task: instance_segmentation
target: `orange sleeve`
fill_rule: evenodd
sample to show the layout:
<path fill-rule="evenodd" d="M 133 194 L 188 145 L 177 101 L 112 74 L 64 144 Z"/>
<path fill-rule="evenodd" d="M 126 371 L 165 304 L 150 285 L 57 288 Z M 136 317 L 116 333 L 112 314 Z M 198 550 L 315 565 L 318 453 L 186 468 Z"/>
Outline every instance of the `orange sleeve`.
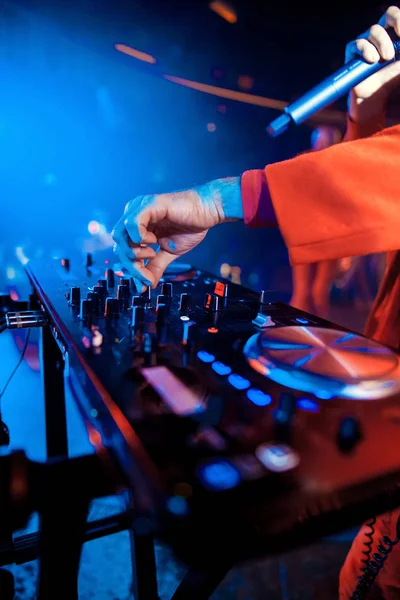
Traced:
<path fill-rule="evenodd" d="M 400 125 L 383 130 L 372 137 L 341 143 L 322 151 L 300 155 L 293 159 L 267 166 L 264 171 L 249 171 L 242 176 L 242 195 L 246 224 L 257 221 L 256 216 L 264 212 L 260 207 L 266 189 L 271 200 L 275 216 L 288 248 L 292 264 L 312 262 L 393 250 L 400 248 Z"/>

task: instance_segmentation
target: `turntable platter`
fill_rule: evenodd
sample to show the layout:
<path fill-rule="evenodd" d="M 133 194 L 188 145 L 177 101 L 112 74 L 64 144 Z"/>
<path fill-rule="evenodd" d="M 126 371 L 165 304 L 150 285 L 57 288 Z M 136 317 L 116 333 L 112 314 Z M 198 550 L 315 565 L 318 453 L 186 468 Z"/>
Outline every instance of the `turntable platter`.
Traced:
<path fill-rule="evenodd" d="M 391 395 L 400 388 L 400 364 L 398 355 L 390 349 L 359 335 L 338 330 L 313 327 L 299 327 L 270 328 L 251 337 L 245 345 L 244 352 L 251 366 L 271 379 L 292 388 L 313 393 L 320 398 L 343 397 L 361 399 L 374 399 Z"/>

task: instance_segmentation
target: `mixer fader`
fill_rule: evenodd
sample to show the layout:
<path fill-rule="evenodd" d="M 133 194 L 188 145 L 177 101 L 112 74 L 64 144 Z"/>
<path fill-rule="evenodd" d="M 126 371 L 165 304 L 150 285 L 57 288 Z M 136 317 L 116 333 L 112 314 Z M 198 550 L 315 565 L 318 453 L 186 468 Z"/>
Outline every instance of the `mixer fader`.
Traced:
<path fill-rule="evenodd" d="M 245 531 L 256 531 L 262 537 L 289 530 L 308 519 L 345 508 L 350 493 L 371 508 L 381 491 L 395 489 L 400 473 L 400 409 L 398 405 L 400 385 L 400 366 L 398 353 L 360 335 L 276 301 L 271 291 L 256 292 L 187 265 L 172 264 L 157 288 L 138 294 L 130 276 L 106 265 L 104 271 L 95 263 L 88 267 L 55 261 L 49 265 L 29 263 L 26 270 L 43 307 L 48 311 L 54 333 L 68 361 L 71 388 L 85 416 L 100 433 L 103 443 L 113 448 L 133 485 L 144 481 L 148 494 L 167 519 L 180 519 L 185 525 L 181 532 L 182 539 L 193 526 L 201 536 L 214 527 L 225 527 L 231 518 Z"/>

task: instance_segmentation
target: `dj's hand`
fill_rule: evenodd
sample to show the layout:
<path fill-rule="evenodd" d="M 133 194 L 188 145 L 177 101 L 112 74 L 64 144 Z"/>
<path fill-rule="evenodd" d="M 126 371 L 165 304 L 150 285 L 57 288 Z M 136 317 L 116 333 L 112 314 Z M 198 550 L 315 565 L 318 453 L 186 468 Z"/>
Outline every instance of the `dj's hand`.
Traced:
<path fill-rule="evenodd" d="M 368 121 L 384 114 L 388 96 L 393 88 L 400 83 L 400 60 L 392 63 L 363 81 L 352 90 L 349 97 L 349 113 L 353 120 L 360 123 Z M 391 6 L 380 19 L 378 24 L 375 24 L 355 40 L 349 43 L 346 48 L 345 63 L 361 55 L 368 63 L 375 63 L 381 60 L 392 60 L 394 56 L 393 44 L 386 29 L 393 27 L 396 33 L 400 38 L 400 9 L 395 6 Z"/>
<path fill-rule="evenodd" d="M 121 263 L 134 277 L 138 291 L 142 291 L 143 285 L 155 287 L 158 283 L 168 265 L 175 259 L 191 250 L 203 240 L 210 228 L 223 222 L 241 218 L 241 201 L 240 182 L 238 178 L 218 180 L 192 190 L 157 195 L 139 196 L 127 204 L 123 215 L 115 227 L 113 233 L 115 249 Z M 157 253 L 147 245 L 158 244 L 160 248 Z"/>

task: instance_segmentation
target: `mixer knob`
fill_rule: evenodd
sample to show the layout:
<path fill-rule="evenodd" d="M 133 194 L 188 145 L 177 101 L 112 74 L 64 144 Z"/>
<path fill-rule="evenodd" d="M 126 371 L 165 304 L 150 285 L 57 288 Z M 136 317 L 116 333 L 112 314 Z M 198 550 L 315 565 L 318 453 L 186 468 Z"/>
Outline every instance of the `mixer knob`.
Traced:
<path fill-rule="evenodd" d="M 100 286 L 95 286 L 93 289 L 93 293 L 96 295 L 97 299 L 97 305 L 101 310 L 104 306 L 106 297 L 106 293 L 107 291 L 104 287 Z"/>
<path fill-rule="evenodd" d="M 144 298 L 141 296 L 133 296 L 131 301 L 131 305 L 132 307 L 137 306 L 145 306 L 146 302 L 145 298 Z"/>
<path fill-rule="evenodd" d="M 92 301 L 88 299 L 82 299 L 80 303 L 80 308 L 79 319 L 83 320 L 87 320 L 88 319 L 92 316 L 93 308 Z"/>
<path fill-rule="evenodd" d="M 120 309 L 124 310 L 128 308 L 130 293 L 130 289 L 128 285 L 124 284 L 125 285 L 119 285 L 117 291 L 117 300 L 119 301 Z"/>
<path fill-rule="evenodd" d="M 143 326 L 145 317 L 145 310 L 143 306 L 133 306 L 132 310 L 131 319 L 131 327 L 139 327 Z"/>
<path fill-rule="evenodd" d="M 87 269 L 93 266 L 93 255 L 91 253 L 87 253 L 86 256 L 86 267 Z"/>
<path fill-rule="evenodd" d="M 103 287 L 106 291 L 107 289 L 107 280 L 105 279 L 99 279 L 98 282 L 97 286 L 99 287 Z"/>
<path fill-rule="evenodd" d="M 109 268 L 110 269 L 107 269 L 105 273 L 105 277 L 107 281 L 108 285 L 108 288 L 114 288 L 115 284 L 115 275 L 113 269 Z"/>
<path fill-rule="evenodd" d="M 196 322 L 195 322 L 191 320 L 187 320 L 189 321 L 184 321 L 183 326 L 183 332 L 181 344 L 186 347 L 190 346 L 194 340 L 196 328 Z"/>
<path fill-rule="evenodd" d="M 173 288 L 172 283 L 163 283 L 161 287 L 161 295 L 172 297 L 173 293 Z"/>
<path fill-rule="evenodd" d="M 275 323 L 269 315 L 265 314 L 264 314 L 260 312 L 257 316 L 252 322 L 252 323 L 258 327 L 263 329 L 269 327 L 275 326 Z"/>
<path fill-rule="evenodd" d="M 154 366 L 156 363 L 156 356 L 155 349 L 156 341 L 154 337 L 149 333 L 145 333 L 143 340 L 143 349 L 145 361 L 146 366 Z"/>
<path fill-rule="evenodd" d="M 151 287 L 148 287 L 145 291 L 140 294 L 140 297 L 144 298 L 146 303 L 150 303 L 151 301 Z"/>
<path fill-rule="evenodd" d="M 170 306 L 171 298 L 170 296 L 162 295 L 158 295 L 157 298 L 156 304 L 156 308 L 158 311 L 158 306 L 161 305 L 165 305 L 169 307 Z"/>
<path fill-rule="evenodd" d="M 190 294 L 186 293 L 182 293 L 180 296 L 179 310 L 183 313 L 188 313 L 191 307 L 192 301 Z"/>
<path fill-rule="evenodd" d="M 207 293 L 205 299 L 205 309 L 211 312 L 216 312 L 220 310 L 221 308 L 221 298 L 218 296 L 213 294 Z"/>
<path fill-rule="evenodd" d="M 79 287 L 74 286 L 70 288 L 69 304 L 72 306 L 79 306 L 80 304 L 80 298 L 81 294 L 80 289 Z"/>
<path fill-rule="evenodd" d="M 131 281 L 130 278 L 120 278 L 119 283 L 119 285 L 125 285 L 129 287 L 129 289 L 131 285 Z"/>
<path fill-rule="evenodd" d="M 217 281 L 215 285 L 214 292 L 214 294 L 222 298 L 227 298 L 228 296 L 228 284 L 221 282 Z"/>
<path fill-rule="evenodd" d="M 107 318 L 113 318 L 118 317 L 119 313 L 119 300 L 111 297 L 107 297 L 105 302 L 105 306 L 104 315 Z"/>
<path fill-rule="evenodd" d="M 165 324 L 168 318 L 169 314 L 169 305 L 167 304 L 158 303 L 157 306 L 157 325 L 161 325 L 161 326 Z"/>
<path fill-rule="evenodd" d="M 91 302 L 92 314 L 97 314 L 99 310 L 99 296 L 95 293 L 90 291 L 87 295 L 87 300 Z"/>
<path fill-rule="evenodd" d="M 350 417 L 346 417 L 342 419 L 340 424 L 339 429 L 337 436 L 337 443 L 340 450 L 344 452 L 349 452 L 353 450 L 356 445 L 361 439 L 362 435 L 361 432 L 361 428 L 359 422 L 356 418 Z"/>

